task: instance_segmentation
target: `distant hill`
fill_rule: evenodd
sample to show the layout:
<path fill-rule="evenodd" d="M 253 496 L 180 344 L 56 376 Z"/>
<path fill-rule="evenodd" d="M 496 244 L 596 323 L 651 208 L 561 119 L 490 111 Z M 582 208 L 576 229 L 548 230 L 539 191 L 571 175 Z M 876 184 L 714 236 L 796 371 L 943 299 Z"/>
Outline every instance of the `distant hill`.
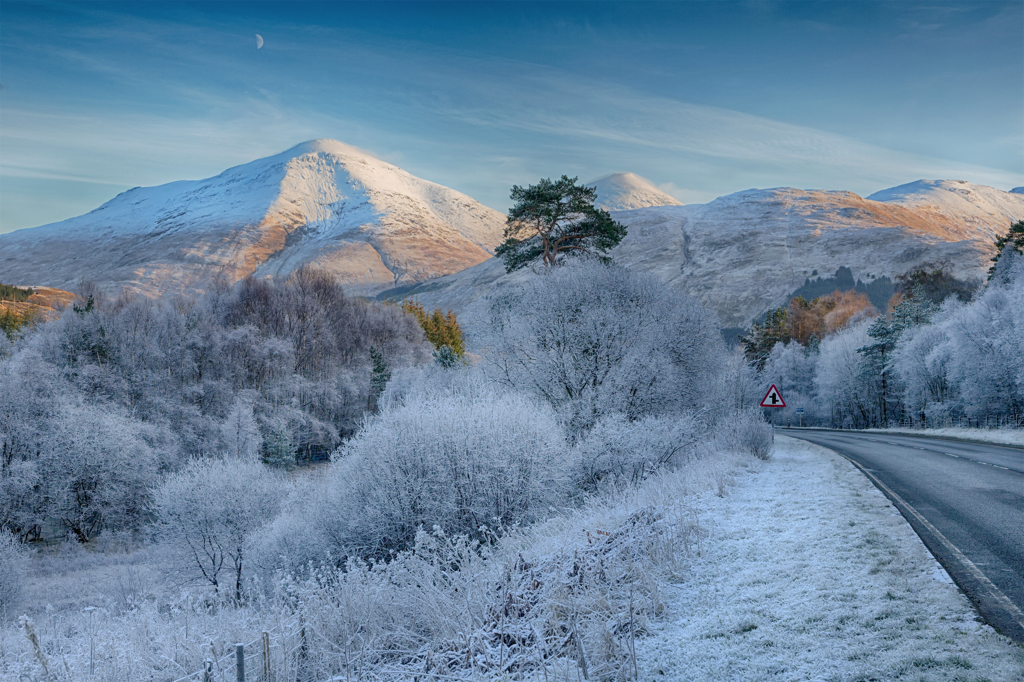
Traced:
<path fill-rule="evenodd" d="M 744 328 L 770 308 L 785 304 L 796 291 L 825 293 L 848 284 L 860 288 L 880 302 L 897 276 L 918 267 L 947 267 L 958 279 L 984 279 L 997 235 L 1005 234 L 1012 221 L 1024 219 L 1024 195 L 958 181 L 921 181 L 879 192 L 866 199 L 849 192 L 785 188 L 748 190 L 721 197 L 707 204 L 653 207 L 611 212 L 615 219 L 628 225 L 628 235 L 611 254 L 617 263 L 652 273 L 701 300 L 718 314 L 723 328 Z M 483 313 L 486 293 L 533 273 L 505 274 L 500 262 L 491 259 L 464 271 L 418 286 L 410 292 L 425 304 L 453 308 L 468 325 Z"/>
<path fill-rule="evenodd" d="M 63 290 L 46 287 L 35 287 L 0 284 L 0 310 L 10 310 L 21 316 L 27 315 L 33 318 L 51 319 L 57 316 L 61 310 L 73 303 L 76 298 L 75 294 Z M 14 291 L 29 292 L 25 296 Z"/>
<path fill-rule="evenodd" d="M 232 168 L 213 178 L 128 190 L 90 213 L 56 223 L 0 235 L 0 271 L 4 279 L 70 289 L 79 279 L 93 280 L 107 290 L 127 289 L 153 295 L 168 292 L 188 293 L 204 290 L 216 277 L 232 282 L 247 276 L 284 275 L 309 262 L 331 272 L 356 293 L 369 294 L 397 286 L 414 284 L 459 271 L 487 259 L 501 239 L 506 217 L 458 192 L 421 179 L 353 147 L 331 140 L 317 140 L 301 144 L 283 153 Z"/>
<path fill-rule="evenodd" d="M 684 204 L 659 189 L 649 180 L 633 173 L 616 173 L 603 177 L 586 185 L 597 189 L 597 201 L 595 205 L 608 211 L 617 210 L 628 210 L 655 206 L 676 205 Z"/>

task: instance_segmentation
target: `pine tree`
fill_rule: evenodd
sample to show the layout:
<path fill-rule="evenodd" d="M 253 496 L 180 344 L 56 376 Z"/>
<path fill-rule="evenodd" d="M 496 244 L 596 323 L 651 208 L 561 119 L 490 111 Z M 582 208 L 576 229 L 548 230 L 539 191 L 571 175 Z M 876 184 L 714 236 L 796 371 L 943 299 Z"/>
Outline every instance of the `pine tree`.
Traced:
<path fill-rule="evenodd" d="M 512 186 L 511 197 L 515 204 L 509 212 L 503 243 L 496 248 L 495 255 L 503 259 L 507 273 L 522 268 L 540 258 L 546 267 L 556 265 L 563 256 L 588 254 L 606 258 L 606 253 L 622 241 L 627 231 L 626 226 L 613 220 L 608 212 L 595 207 L 596 189 L 577 184 L 578 178 L 563 176 L 558 180 L 542 179 L 538 184 L 526 187 Z"/>
<path fill-rule="evenodd" d="M 756 365 L 759 370 L 763 369 L 768 357 L 776 343 L 788 343 L 790 339 L 788 326 L 789 316 L 786 307 L 780 307 L 769 312 L 762 323 L 755 323 L 745 335 L 740 336 L 740 341 L 744 347 L 744 353 L 748 361 Z"/>
<path fill-rule="evenodd" d="M 939 306 L 927 299 L 923 287 L 919 285 L 893 309 L 889 317 L 879 317 L 868 330 L 868 334 L 875 342 L 858 350 L 864 357 L 864 371 L 867 376 L 875 378 L 880 420 L 882 426 L 887 425 L 890 419 L 898 416 L 902 403 L 899 387 L 896 383 L 896 370 L 892 362 L 892 355 L 902 334 L 909 328 L 926 324 Z"/>
<path fill-rule="evenodd" d="M 443 314 L 440 308 L 435 308 L 433 312 L 428 314 L 422 304 L 415 301 L 406 301 L 401 306 L 404 311 L 415 316 L 429 342 L 434 346 L 435 352 L 444 347 L 448 347 L 460 361 L 465 355 L 465 350 L 463 334 L 454 312 L 450 310 Z"/>
<path fill-rule="evenodd" d="M 1018 221 L 1012 224 L 1008 232 L 1005 236 L 997 238 L 995 242 L 996 254 L 992 259 L 993 263 L 988 273 L 988 278 L 990 282 L 997 273 L 997 268 L 1003 255 L 1010 250 L 1014 250 L 1017 254 L 1024 255 L 1024 221 Z"/>
<path fill-rule="evenodd" d="M 372 365 L 370 390 L 368 402 L 368 410 L 372 413 L 378 412 L 378 401 L 391 377 L 391 372 L 382 352 L 378 348 L 371 346 L 369 351 Z"/>

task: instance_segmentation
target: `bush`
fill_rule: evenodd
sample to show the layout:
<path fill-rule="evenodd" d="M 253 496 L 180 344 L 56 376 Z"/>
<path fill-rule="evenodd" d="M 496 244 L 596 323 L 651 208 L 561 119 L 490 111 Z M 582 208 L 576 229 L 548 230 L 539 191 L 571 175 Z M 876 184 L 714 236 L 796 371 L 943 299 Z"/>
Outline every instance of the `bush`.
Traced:
<path fill-rule="evenodd" d="M 6 530 L 0 529 L 0 615 L 5 620 L 13 616 L 13 610 L 17 607 L 20 600 L 24 578 L 28 568 L 28 553 L 24 546 L 15 535 Z"/>
<path fill-rule="evenodd" d="M 723 427 L 722 432 L 726 447 L 731 447 L 739 451 L 748 453 L 761 460 L 766 460 L 770 459 L 774 449 L 774 434 L 773 427 L 765 421 L 759 410 L 749 410 L 738 414 Z"/>
<path fill-rule="evenodd" d="M 408 395 L 404 404 L 388 408 L 367 423 L 337 456 L 328 478 L 329 492 L 316 516 L 334 518 L 333 527 L 325 529 L 340 546 L 337 551 L 364 557 L 380 557 L 412 545 L 417 531 L 438 526 L 448 533 L 481 537 L 491 531 L 533 521 L 546 515 L 550 506 L 564 501 L 568 467 L 563 434 L 547 406 L 518 394 L 497 394 L 477 383 L 462 382 L 439 394 Z"/>
<path fill-rule="evenodd" d="M 603 481 L 612 479 L 635 485 L 641 483 L 648 475 L 660 469 L 681 464 L 698 441 L 698 434 L 704 428 L 693 416 L 649 417 L 631 423 L 621 415 L 611 415 L 601 419 L 574 448 L 574 481 L 585 490 L 594 490 Z"/>

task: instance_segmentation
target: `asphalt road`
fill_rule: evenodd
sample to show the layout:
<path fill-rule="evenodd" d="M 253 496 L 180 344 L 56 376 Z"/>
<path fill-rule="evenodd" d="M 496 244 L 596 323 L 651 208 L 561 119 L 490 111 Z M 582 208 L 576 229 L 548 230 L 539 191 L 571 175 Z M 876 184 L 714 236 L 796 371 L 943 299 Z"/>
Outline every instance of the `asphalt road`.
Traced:
<path fill-rule="evenodd" d="M 783 429 L 784 434 L 809 441 L 841 453 L 860 467 L 905 516 L 935 556 L 994 628 L 1020 643 L 1024 643 L 1024 457 L 1024 449 L 991 444 L 971 443 L 909 435 L 842 431 Z"/>

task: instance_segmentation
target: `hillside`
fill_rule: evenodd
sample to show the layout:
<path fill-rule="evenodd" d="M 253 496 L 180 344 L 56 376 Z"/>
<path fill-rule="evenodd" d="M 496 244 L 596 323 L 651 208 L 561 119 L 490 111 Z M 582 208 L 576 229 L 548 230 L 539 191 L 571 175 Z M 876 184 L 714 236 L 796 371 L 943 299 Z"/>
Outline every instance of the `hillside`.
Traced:
<path fill-rule="evenodd" d="M 869 288 L 918 267 L 947 267 L 960 279 L 983 279 L 990 264 L 994 239 L 1015 220 L 1024 219 L 1024 196 L 958 181 L 921 181 L 879 192 L 866 199 L 849 192 L 785 188 L 749 190 L 721 197 L 707 204 L 653 207 L 611 212 L 614 218 L 630 227 L 628 235 L 611 254 L 616 262 L 656 274 L 662 280 L 680 287 L 716 311 L 724 328 L 745 327 L 769 308 L 784 304 L 794 292 L 815 278 L 829 278 L 841 268 L 850 269 L 853 278 Z M 426 304 L 454 308 L 468 322 L 483 311 L 483 297 L 493 288 L 529 275 L 521 273 L 506 276 L 499 262 L 492 259 L 461 272 L 416 288 L 411 292 Z"/>
<path fill-rule="evenodd" d="M 78 279 L 93 280 L 109 291 L 124 288 L 149 295 L 202 291 L 217 277 L 232 282 L 251 274 L 258 276 L 285 275 L 308 262 L 330 271 L 355 293 L 370 294 L 391 287 L 414 284 L 459 271 L 487 259 L 501 238 L 505 216 L 460 193 L 416 177 L 361 150 L 332 140 L 317 140 L 301 144 L 283 153 L 232 168 L 212 178 L 128 190 L 90 213 L 57 223 L 0 235 L 0 269 L 6 280 L 29 282 L 70 289 Z"/>
<path fill-rule="evenodd" d="M 16 288 L 32 291 L 26 300 L 16 300 L 0 297 L 0 311 L 9 310 L 20 316 L 27 316 L 33 319 L 42 319 L 46 320 L 55 318 L 61 310 L 73 303 L 76 297 L 72 292 L 47 287 L 20 286 Z"/>

